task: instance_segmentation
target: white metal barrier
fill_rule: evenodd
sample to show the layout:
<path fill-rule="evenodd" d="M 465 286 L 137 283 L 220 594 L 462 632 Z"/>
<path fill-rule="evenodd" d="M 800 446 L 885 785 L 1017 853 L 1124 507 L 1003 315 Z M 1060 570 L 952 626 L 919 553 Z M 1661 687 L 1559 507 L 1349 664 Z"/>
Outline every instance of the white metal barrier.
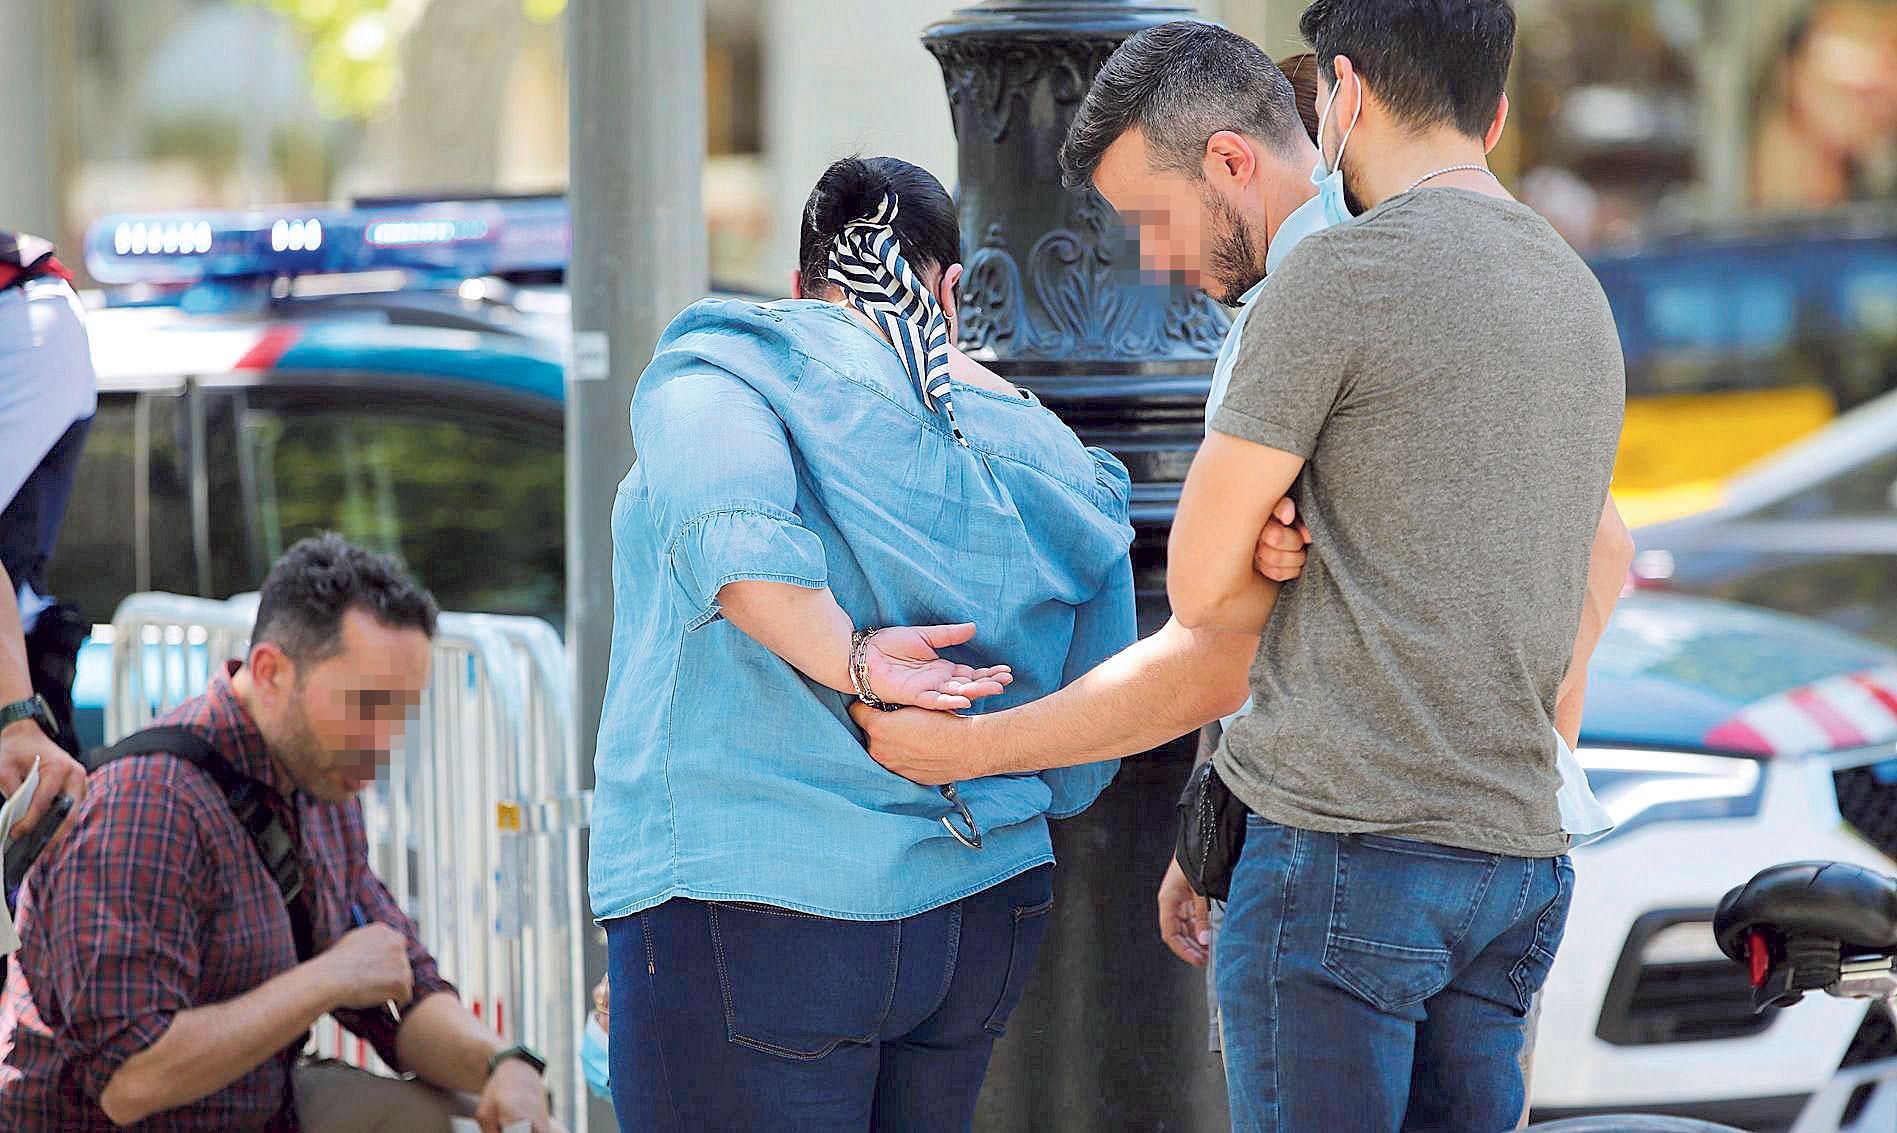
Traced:
<path fill-rule="evenodd" d="M 535 1046 L 549 1058 L 547 1079 L 559 1115 L 575 1130 L 585 1125 L 586 1089 L 580 1063 L 580 1041 L 589 999 L 582 959 L 585 913 L 580 840 L 590 819 L 590 794 L 583 794 L 563 644 L 551 626 L 539 619 L 451 613 L 441 615 L 433 647 L 433 670 L 420 710 L 386 772 L 362 796 L 372 866 L 419 928 L 423 939 L 471 1009 L 500 1035 Z M 202 690 L 218 665 L 245 656 L 257 605 L 254 594 L 221 601 L 145 593 L 126 599 L 114 620 L 112 689 L 107 711 L 107 739 L 117 740 Z M 315 1052 L 373 1068 L 384 1069 L 367 1046 L 326 1019 L 313 1038 Z"/>

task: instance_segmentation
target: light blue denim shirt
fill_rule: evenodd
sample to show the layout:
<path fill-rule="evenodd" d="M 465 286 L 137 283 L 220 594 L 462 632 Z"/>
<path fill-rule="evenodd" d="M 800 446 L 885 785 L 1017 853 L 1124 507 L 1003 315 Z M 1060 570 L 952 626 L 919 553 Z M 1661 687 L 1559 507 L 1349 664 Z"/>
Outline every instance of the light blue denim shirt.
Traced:
<path fill-rule="evenodd" d="M 888 773 L 866 755 L 841 694 L 813 683 L 720 616 L 716 595 L 726 583 L 755 578 L 830 589 L 857 626 L 977 623 L 976 640 L 947 654 L 974 665 L 1010 663 L 1016 679 L 1005 695 L 978 702 L 980 712 L 1015 706 L 1052 693 L 1135 640 L 1128 473 L 1112 455 L 1087 447 L 1039 401 L 958 385 L 954 404 L 969 447 L 957 446 L 886 342 L 840 307 L 822 302 L 705 300 L 684 311 L 666 331 L 635 395 L 632 418 L 638 462 L 621 485 L 613 513 L 615 634 L 598 745 L 589 895 L 601 920 L 630 914 L 675 897 L 763 902 L 841 919 L 895 919 L 938 907 L 1053 859 L 1046 820 L 1081 812 L 1113 778 L 1115 762 L 960 783 L 960 793 L 984 837 L 979 851 L 960 844 L 940 821 L 951 809 L 940 793 Z"/>

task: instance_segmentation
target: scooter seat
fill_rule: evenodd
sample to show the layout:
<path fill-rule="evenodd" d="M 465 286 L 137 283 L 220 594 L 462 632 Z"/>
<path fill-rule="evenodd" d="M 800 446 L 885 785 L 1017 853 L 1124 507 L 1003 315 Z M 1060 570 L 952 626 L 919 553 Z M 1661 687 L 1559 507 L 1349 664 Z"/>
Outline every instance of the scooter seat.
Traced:
<path fill-rule="evenodd" d="M 1749 961 L 1748 941 L 1755 930 L 1780 940 L 1837 941 L 1844 956 L 1897 953 L 1897 879 L 1851 864 L 1835 862 L 1802 862 L 1770 867 L 1724 897 L 1715 913 L 1714 930 L 1718 944 L 1728 957 L 1743 964 Z"/>

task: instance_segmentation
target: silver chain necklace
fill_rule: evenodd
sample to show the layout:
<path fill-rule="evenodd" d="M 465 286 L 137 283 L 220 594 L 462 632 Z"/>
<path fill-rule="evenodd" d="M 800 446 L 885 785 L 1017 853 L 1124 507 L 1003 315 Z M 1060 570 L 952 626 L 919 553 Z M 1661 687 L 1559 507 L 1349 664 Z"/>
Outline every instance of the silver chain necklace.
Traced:
<path fill-rule="evenodd" d="M 1450 166 L 1433 171 L 1419 178 L 1404 190 L 1405 193 L 1415 190 L 1427 182 L 1439 177 L 1456 172 L 1469 171 L 1486 173 L 1494 178 L 1494 172 L 1483 164 L 1470 163 Z"/>

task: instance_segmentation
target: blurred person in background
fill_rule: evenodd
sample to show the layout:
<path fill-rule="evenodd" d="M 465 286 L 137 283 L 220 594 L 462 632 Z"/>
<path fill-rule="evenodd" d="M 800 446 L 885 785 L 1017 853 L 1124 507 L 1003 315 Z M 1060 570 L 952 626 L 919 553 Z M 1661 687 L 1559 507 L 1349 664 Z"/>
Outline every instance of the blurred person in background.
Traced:
<path fill-rule="evenodd" d="M 1544 216 L 1570 245 L 1584 253 L 1600 243 L 1602 227 L 1601 195 L 1585 181 L 1568 170 L 1557 166 L 1541 166 L 1524 175 L 1521 182 L 1522 200 Z"/>
<path fill-rule="evenodd" d="M 1772 63 L 1762 87 L 1752 159 L 1751 194 L 1755 206 L 1779 210 L 1821 209 L 1859 200 L 1890 197 L 1897 192 L 1897 5 L 1850 0 L 1834 0 L 1820 5 L 1791 28 L 1783 53 Z"/>
<path fill-rule="evenodd" d="M 90 629 L 85 617 L 46 596 L 45 570 L 55 546 L 97 400 L 83 308 L 50 242 L 26 234 L 0 230 L 0 500 L 0 581 L 9 610 L 0 614 L 0 719 L 0 796 L 12 795 L 39 764 L 39 790 L 15 833 L 31 831 L 57 795 L 82 796 L 85 787 L 73 725 L 71 689 L 78 650 Z"/>

